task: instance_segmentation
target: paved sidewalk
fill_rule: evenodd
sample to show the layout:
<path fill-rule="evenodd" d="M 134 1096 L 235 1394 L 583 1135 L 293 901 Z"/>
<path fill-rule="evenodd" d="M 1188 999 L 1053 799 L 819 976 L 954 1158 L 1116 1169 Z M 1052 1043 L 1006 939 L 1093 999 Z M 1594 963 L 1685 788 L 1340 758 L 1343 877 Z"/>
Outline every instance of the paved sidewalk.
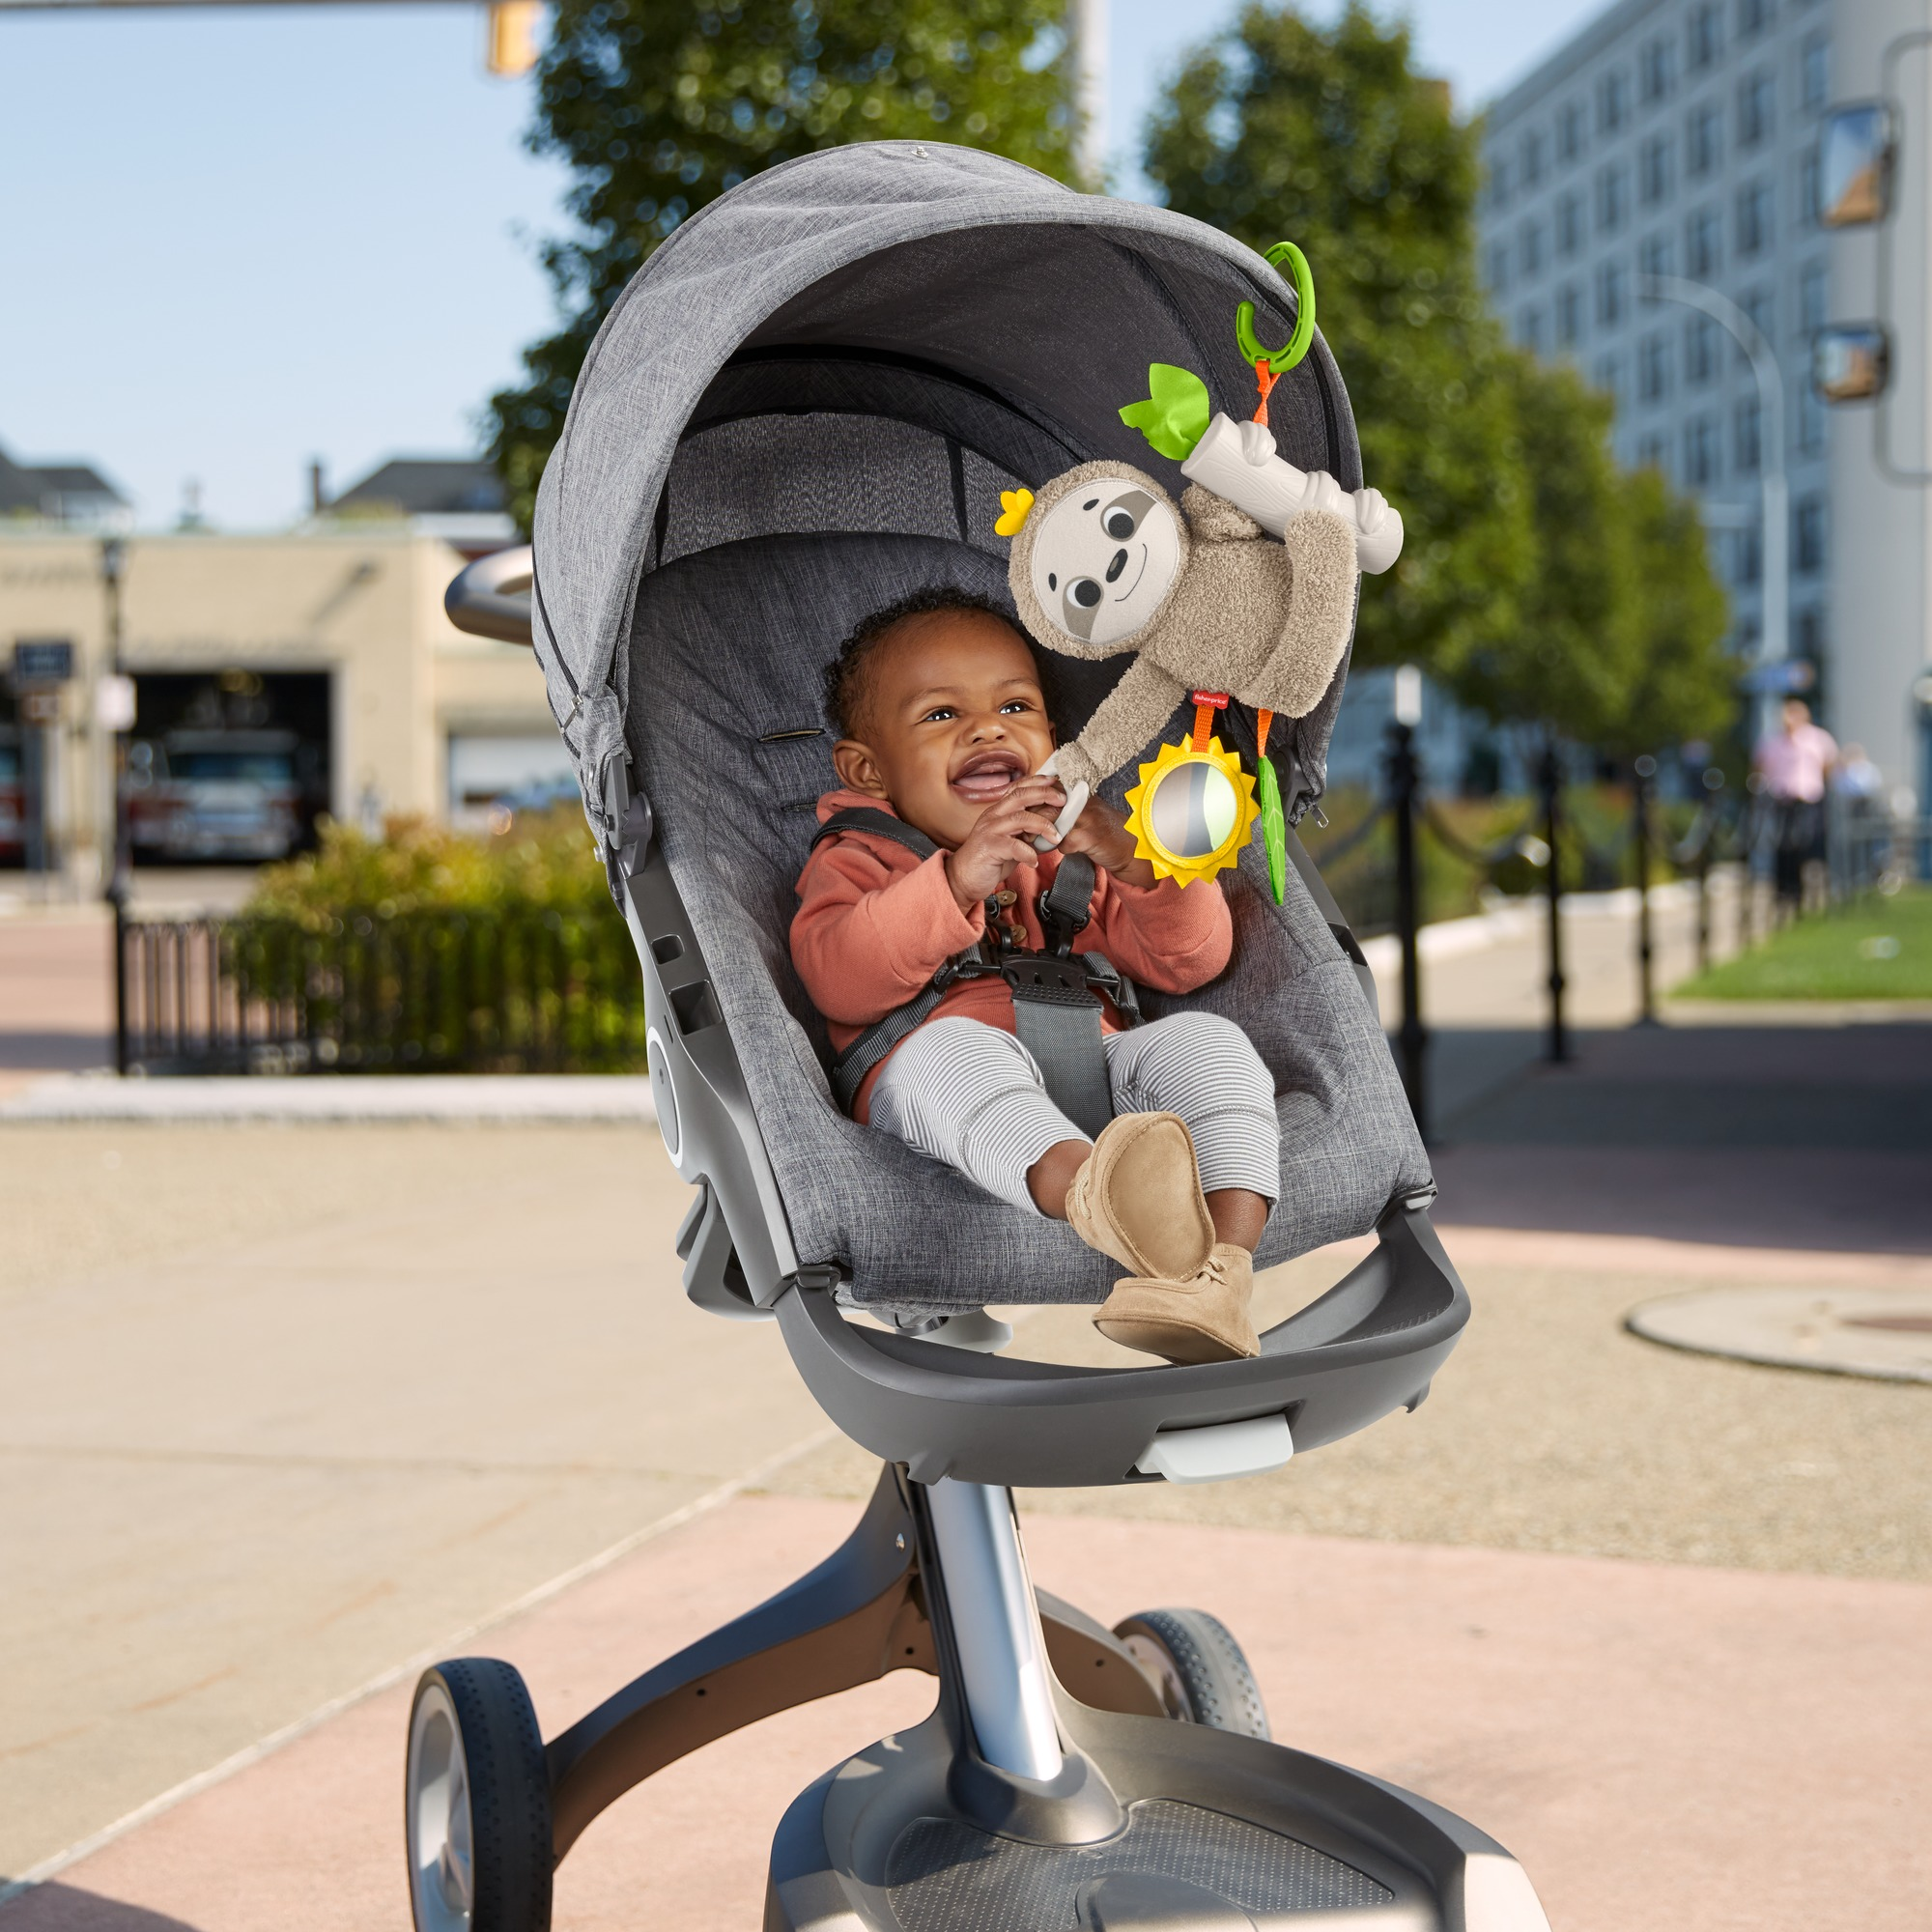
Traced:
<path fill-rule="evenodd" d="M 1110 1622 L 1150 1604 L 1201 1602 L 1231 1624 L 1256 1664 L 1278 1738 L 1389 1777 L 1470 1816 L 1521 1858 L 1560 1932 L 1920 1932 L 1932 1861 L 1916 1798 L 1932 1778 L 1932 1680 L 1921 1666 L 1932 1588 L 1297 1537 L 1226 1529 L 1043 1518 L 1029 1537 L 1037 1579 Z M 409 1686 L 398 1685 L 99 1852 L 0 1912 L 7 1932 L 255 1932 L 273 1923 L 342 1932 L 407 1922 L 398 1796 Z M 842 1756 L 930 1710 L 930 1680 L 905 1673 L 722 1740 L 622 1800 L 576 1847 L 557 1877 L 557 1932 L 712 1932 L 758 1923 L 768 1839 L 788 1798 Z M 645 1666 L 800 1574 L 844 1535 L 852 1508 L 799 1500 L 746 1499 L 691 1523 L 472 1646 L 518 1664 L 552 1733 Z"/>

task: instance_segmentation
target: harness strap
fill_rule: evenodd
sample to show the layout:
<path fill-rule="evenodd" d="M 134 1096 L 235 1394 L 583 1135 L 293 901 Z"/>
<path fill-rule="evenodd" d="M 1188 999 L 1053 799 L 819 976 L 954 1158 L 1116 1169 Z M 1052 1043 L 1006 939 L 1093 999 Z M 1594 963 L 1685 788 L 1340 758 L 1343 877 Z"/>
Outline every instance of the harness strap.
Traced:
<path fill-rule="evenodd" d="M 848 1114 L 867 1077 L 933 1014 L 950 987 L 962 980 L 1001 975 L 1012 997 L 1017 1036 L 1038 1065 L 1049 1099 L 1087 1135 L 1095 1137 L 1114 1116 L 1100 1023 L 1104 992 L 1131 1026 L 1141 1020 L 1137 995 L 1131 981 L 1098 952 L 1072 953 L 1073 941 L 1089 923 L 1096 877 L 1093 862 L 1084 854 L 1064 857 L 1052 884 L 1035 902 L 1051 952 L 963 952 L 948 962 L 925 989 L 868 1028 L 834 1062 L 832 1091 Z M 846 807 L 829 817 L 814 835 L 813 846 L 849 831 L 891 840 L 924 861 L 941 848 L 915 828 L 882 810 Z"/>

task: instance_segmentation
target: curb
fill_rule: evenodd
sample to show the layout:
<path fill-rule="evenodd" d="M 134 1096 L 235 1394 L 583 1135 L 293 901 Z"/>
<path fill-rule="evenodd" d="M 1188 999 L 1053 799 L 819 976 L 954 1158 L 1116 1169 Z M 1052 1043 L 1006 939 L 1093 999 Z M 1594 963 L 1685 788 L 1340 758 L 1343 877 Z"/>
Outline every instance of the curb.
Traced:
<path fill-rule="evenodd" d="M 492 1124 L 649 1122 L 656 1118 L 647 1075 L 274 1075 L 118 1079 L 108 1074 L 51 1076 L 0 1104 L 0 1122 L 447 1122 Z"/>

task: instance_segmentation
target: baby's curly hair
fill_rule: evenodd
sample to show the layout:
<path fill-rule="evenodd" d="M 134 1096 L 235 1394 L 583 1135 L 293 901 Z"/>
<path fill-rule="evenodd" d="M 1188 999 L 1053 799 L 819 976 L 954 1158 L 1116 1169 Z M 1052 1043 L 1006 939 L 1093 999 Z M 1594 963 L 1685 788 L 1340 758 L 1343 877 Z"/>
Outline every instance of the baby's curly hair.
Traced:
<path fill-rule="evenodd" d="M 1027 646 L 1045 690 L 1046 667 L 1037 646 L 1017 623 L 1011 611 L 987 598 L 947 585 L 928 585 L 871 612 L 846 638 L 824 672 L 824 700 L 828 716 L 841 737 L 857 735 L 867 694 L 867 665 L 877 647 L 900 624 L 913 617 L 944 613 L 979 613 L 992 616 L 1009 628 Z"/>

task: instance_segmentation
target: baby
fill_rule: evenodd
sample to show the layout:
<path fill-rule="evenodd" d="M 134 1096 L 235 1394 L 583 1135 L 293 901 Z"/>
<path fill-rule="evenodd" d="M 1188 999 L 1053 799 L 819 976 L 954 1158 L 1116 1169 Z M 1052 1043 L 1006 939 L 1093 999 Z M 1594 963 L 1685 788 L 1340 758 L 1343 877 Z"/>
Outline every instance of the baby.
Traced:
<path fill-rule="evenodd" d="M 1121 822 L 1096 799 L 1050 851 L 1064 795 L 1056 780 L 1035 776 L 1055 747 L 1033 646 L 995 608 L 952 591 L 930 591 L 873 614 L 846 641 L 828 673 L 829 706 L 841 734 L 832 755 L 841 787 L 818 801 L 819 821 L 855 806 L 892 812 L 941 848 L 925 861 L 894 840 L 848 829 L 820 842 L 802 871 L 790 939 L 793 960 L 838 1048 L 923 992 L 947 960 L 984 942 L 1038 949 L 1045 943 L 1037 904 L 1067 852 L 1090 856 L 1096 879 L 1081 949 L 1097 951 L 1133 980 L 1165 992 L 1186 993 L 1220 974 L 1232 954 L 1232 921 L 1218 882 L 1158 881 Z M 931 1014 L 860 1086 L 852 1112 L 1020 1209 L 1066 1221 L 1084 1241 L 1128 1269 L 1094 1320 L 1111 1340 L 1183 1363 L 1255 1356 L 1251 1258 L 1277 1191 L 1279 1148 L 1272 1079 L 1239 1028 L 1213 1014 L 1187 1011 L 1129 1029 L 1110 1001 L 1100 1020 L 1115 1118 L 1093 1142 L 1048 1099 L 1038 1065 L 1019 1040 L 1008 983 L 993 974 L 953 982 Z"/>

